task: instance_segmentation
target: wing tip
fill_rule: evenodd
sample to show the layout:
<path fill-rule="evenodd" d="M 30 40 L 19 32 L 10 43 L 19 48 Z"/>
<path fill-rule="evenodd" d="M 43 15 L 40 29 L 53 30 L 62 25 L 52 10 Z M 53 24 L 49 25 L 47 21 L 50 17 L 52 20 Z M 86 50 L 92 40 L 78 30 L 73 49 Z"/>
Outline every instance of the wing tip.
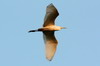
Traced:
<path fill-rule="evenodd" d="M 53 6 L 54 7 L 53 3 L 52 3 L 47 6 L 48 7 Z"/>
<path fill-rule="evenodd" d="M 53 3 L 49 4 L 47 7 L 47 9 L 54 10 L 52 11 L 56 12 L 56 13 L 58 17 L 59 13 L 57 9 L 53 4 Z"/>
<path fill-rule="evenodd" d="M 49 4 L 52 5 L 53 5 L 53 3 Z"/>
<path fill-rule="evenodd" d="M 52 61 L 53 57 L 47 57 L 45 58 L 49 61 Z"/>

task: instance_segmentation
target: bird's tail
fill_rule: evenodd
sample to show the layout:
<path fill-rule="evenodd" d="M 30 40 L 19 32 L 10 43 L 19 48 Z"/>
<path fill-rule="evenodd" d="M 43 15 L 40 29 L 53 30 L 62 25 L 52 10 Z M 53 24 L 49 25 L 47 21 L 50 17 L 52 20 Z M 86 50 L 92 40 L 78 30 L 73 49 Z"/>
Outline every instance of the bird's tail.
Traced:
<path fill-rule="evenodd" d="M 29 30 L 31 31 L 27 31 L 30 32 L 37 32 L 39 30 Z"/>
<path fill-rule="evenodd" d="M 42 28 L 40 28 L 36 30 L 31 30 L 28 32 L 36 32 L 41 31 L 39 32 L 44 31 L 46 31 Z"/>

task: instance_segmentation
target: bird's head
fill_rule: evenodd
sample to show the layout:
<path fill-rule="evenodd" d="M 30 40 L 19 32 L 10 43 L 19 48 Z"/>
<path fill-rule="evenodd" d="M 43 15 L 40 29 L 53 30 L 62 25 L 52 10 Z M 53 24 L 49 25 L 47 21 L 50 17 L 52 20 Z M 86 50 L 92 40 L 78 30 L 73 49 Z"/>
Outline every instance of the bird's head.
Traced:
<path fill-rule="evenodd" d="M 68 29 L 65 27 L 61 27 L 61 29 Z"/>

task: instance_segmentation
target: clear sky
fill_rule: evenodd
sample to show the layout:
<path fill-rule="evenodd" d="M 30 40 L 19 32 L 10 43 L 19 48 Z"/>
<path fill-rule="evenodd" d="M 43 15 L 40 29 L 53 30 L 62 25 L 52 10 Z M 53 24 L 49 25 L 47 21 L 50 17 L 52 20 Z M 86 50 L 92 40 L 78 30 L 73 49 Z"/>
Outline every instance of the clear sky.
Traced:
<path fill-rule="evenodd" d="M 100 0 L 0 0 L 0 66 L 100 66 Z M 53 3 L 58 10 L 60 14 L 58 18 L 56 20 L 56 25 L 57 25 L 69 28 L 68 29 L 64 29 L 56 32 L 56 37 L 59 42 L 59 43 L 56 54 L 55 55 L 52 61 L 50 63 L 45 57 L 45 47 L 43 39 L 42 33 L 36 32 L 38 33 L 28 33 L 29 30 L 34 29 L 41 27 L 42 27 L 44 16 L 45 16 L 46 6 L 50 4 L 51 3 Z"/>

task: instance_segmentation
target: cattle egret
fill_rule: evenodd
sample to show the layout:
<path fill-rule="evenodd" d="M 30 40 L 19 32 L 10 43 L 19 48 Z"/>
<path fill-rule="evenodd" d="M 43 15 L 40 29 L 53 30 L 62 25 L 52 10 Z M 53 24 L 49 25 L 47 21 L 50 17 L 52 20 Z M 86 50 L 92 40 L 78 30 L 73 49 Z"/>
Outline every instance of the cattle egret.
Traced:
<path fill-rule="evenodd" d="M 54 32 L 62 29 L 65 29 L 65 27 L 55 26 L 55 20 L 56 18 L 59 14 L 57 10 L 53 4 L 51 2 L 51 4 L 47 6 L 46 11 L 46 15 L 45 15 L 43 27 L 36 30 L 31 30 L 28 32 L 43 32 L 43 37 L 45 42 L 46 52 L 46 58 L 50 61 L 51 61 L 56 51 L 57 46 L 58 42 L 55 37 L 54 34 Z"/>

